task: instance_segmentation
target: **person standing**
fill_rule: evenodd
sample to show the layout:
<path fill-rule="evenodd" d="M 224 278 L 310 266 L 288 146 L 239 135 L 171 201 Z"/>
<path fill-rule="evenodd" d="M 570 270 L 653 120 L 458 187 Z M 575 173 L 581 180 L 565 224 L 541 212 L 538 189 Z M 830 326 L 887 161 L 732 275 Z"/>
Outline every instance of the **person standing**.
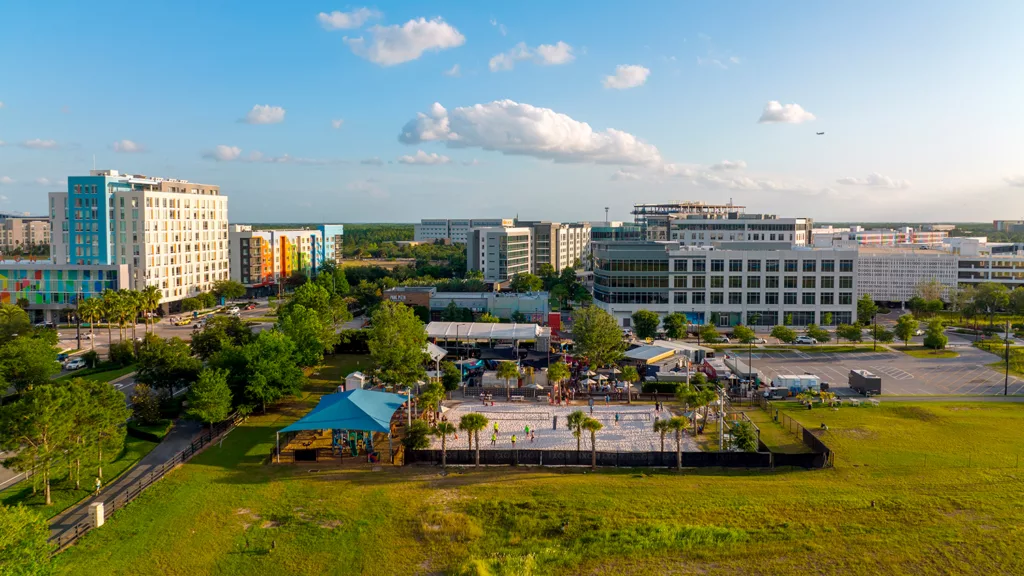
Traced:
<path fill-rule="evenodd" d="M 95 480 L 95 495 L 99 495 L 101 488 L 102 483 L 100 479 L 101 478 L 96 477 Z"/>
<path fill-rule="evenodd" d="M 517 438 L 515 434 L 514 433 L 511 437 L 511 443 L 514 450 L 516 444 Z"/>
<path fill-rule="evenodd" d="M 496 446 L 497 435 L 496 433 L 492 433 L 491 438 L 491 444 L 492 446 Z"/>

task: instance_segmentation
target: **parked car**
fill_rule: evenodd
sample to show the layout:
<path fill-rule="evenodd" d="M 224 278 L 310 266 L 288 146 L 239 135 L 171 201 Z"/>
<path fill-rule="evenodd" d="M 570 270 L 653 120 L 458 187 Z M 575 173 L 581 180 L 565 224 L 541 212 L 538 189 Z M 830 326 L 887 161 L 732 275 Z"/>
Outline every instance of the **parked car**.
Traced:
<path fill-rule="evenodd" d="M 59 353 L 57 356 L 57 360 L 58 362 L 62 362 L 66 361 L 69 357 L 70 356 L 66 353 Z"/>
<path fill-rule="evenodd" d="M 730 344 L 731 342 L 729 338 L 727 337 L 721 336 L 711 340 L 711 343 L 726 344 Z"/>
<path fill-rule="evenodd" d="M 754 338 L 752 341 L 753 344 L 767 344 L 767 340 L 763 338 Z"/>
<path fill-rule="evenodd" d="M 925 333 L 926 332 L 922 329 L 918 329 L 914 331 L 914 336 L 923 336 Z"/>
<path fill-rule="evenodd" d="M 800 336 L 795 339 L 794 343 L 798 345 L 815 345 L 818 343 L 815 339 L 808 336 Z"/>
<path fill-rule="evenodd" d="M 184 317 L 174 321 L 174 325 L 177 326 L 187 326 L 191 324 L 192 323 L 192 319 L 187 317 Z"/>
<path fill-rule="evenodd" d="M 86 366 L 85 360 L 81 358 L 73 358 L 64 363 L 64 370 L 75 370 L 83 368 Z"/>
<path fill-rule="evenodd" d="M 250 303 L 246 305 L 245 304 L 244 310 L 248 311 L 251 310 L 253 310 L 258 306 L 254 303 Z"/>
<path fill-rule="evenodd" d="M 239 307 L 235 306 L 234 306 L 232 307 L 231 307 L 226 310 L 227 314 L 234 315 L 239 315 L 240 311 Z"/>

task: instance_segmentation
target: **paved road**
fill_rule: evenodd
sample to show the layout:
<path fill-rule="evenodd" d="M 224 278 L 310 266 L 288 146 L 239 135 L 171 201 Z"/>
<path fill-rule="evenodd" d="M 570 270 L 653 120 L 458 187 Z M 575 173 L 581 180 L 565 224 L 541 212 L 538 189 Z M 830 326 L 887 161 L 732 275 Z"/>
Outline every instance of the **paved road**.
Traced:
<path fill-rule="evenodd" d="M 51 519 L 51 535 L 55 535 L 87 519 L 89 506 L 95 501 L 111 502 L 137 480 L 156 468 L 160 467 L 189 445 L 202 429 L 201 423 L 186 421 L 179 421 L 165 439 L 148 454 L 134 467 L 109 486 L 104 486 L 99 495 L 90 498 L 73 508 Z M 95 478 L 83 478 L 83 484 L 91 484 Z"/>

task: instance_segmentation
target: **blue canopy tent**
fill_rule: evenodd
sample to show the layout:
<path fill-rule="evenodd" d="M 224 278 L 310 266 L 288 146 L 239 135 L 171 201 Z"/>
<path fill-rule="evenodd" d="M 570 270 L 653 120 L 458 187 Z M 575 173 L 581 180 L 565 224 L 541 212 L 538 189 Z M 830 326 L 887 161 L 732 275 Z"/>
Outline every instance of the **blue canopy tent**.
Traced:
<path fill-rule="evenodd" d="M 376 432 L 387 433 L 390 442 L 390 424 L 392 416 L 408 399 L 404 396 L 390 393 L 359 389 L 322 396 L 317 406 L 304 417 L 277 432 L 277 456 L 280 463 L 280 433 L 316 430 L 338 430 Z"/>

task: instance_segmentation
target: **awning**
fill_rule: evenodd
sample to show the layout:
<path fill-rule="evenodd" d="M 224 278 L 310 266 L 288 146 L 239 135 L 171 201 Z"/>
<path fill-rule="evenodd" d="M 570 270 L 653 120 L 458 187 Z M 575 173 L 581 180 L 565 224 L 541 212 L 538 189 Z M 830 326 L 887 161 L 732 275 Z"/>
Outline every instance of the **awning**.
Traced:
<path fill-rule="evenodd" d="M 430 355 L 431 361 L 437 362 L 445 357 L 448 353 L 445 349 L 432 343 L 428 342 L 423 351 Z"/>
<path fill-rule="evenodd" d="M 407 399 L 403 396 L 390 393 L 358 389 L 349 391 L 322 396 L 317 406 L 308 414 L 296 422 L 284 428 L 279 432 L 290 432 L 306 430 L 323 430 L 332 429 L 389 432 L 391 418 Z"/>

